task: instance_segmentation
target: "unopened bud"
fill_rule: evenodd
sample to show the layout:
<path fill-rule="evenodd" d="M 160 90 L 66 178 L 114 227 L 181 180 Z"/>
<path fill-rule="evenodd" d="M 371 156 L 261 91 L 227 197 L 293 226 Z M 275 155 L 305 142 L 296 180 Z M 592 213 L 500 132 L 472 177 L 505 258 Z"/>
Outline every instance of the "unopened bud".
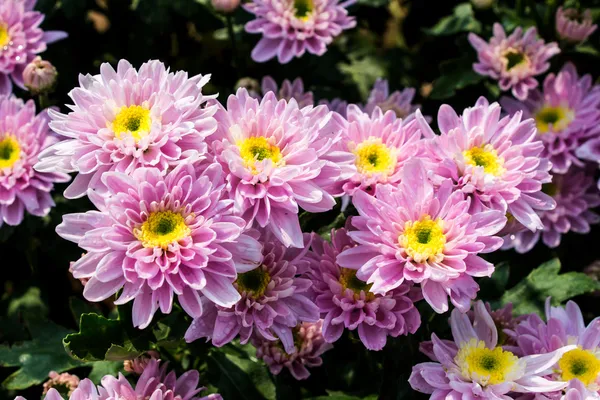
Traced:
<path fill-rule="evenodd" d="M 23 80 L 26 87 L 31 93 L 35 95 L 52 91 L 56 83 L 57 75 L 57 69 L 48 61 L 44 60 L 38 56 L 26 66 L 23 72 Z"/>
<path fill-rule="evenodd" d="M 494 1 L 495 0 L 471 0 L 471 2 L 476 9 L 478 9 L 482 10 L 490 8 L 493 5 Z"/>
<path fill-rule="evenodd" d="M 231 13 L 237 9 L 240 3 L 240 0 L 211 0 L 211 3 L 214 9 L 219 12 L 226 13 Z"/>

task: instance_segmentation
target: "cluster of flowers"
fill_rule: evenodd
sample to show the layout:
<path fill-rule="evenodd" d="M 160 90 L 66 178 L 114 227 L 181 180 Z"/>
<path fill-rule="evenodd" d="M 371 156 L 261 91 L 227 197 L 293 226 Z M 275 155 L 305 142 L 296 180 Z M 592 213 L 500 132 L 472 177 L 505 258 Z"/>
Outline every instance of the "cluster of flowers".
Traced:
<path fill-rule="evenodd" d="M 168 363 L 162 363 L 156 359 L 149 359 L 140 370 L 140 375 L 134 387 L 120 372 L 118 378 L 108 374 L 101 379 L 101 385 L 97 386 L 89 379 L 80 380 L 76 376 L 65 373 L 59 375 L 55 372 L 50 373 L 50 381 L 44 384 L 44 400 L 64 400 L 63 395 L 70 400 L 85 400 L 138 399 L 167 400 L 223 400 L 219 394 L 211 394 L 207 396 L 198 396 L 205 387 L 198 387 L 199 381 L 199 373 L 195 370 L 188 371 L 177 377 L 174 371 L 167 372 Z M 27 400 L 19 395 L 15 400 Z"/>
<path fill-rule="evenodd" d="M 420 350 L 433 361 L 415 365 L 409 381 L 414 390 L 431 395 L 431 399 L 462 399 L 466 398 L 509 399 L 516 398 L 524 400 L 543 399 L 579 400 L 600 398 L 600 359 L 598 355 L 600 348 L 600 318 L 595 318 L 586 328 L 580 308 L 573 302 L 568 302 L 565 308 L 551 306 L 549 298 L 546 303 L 546 323 L 536 313 L 513 318 L 511 305 L 493 312 L 480 301 L 476 303 L 472 313 L 464 314 L 455 309 L 449 318 L 453 341 L 443 340 L 432 334 L 432 341 L 421 343 Z"/>

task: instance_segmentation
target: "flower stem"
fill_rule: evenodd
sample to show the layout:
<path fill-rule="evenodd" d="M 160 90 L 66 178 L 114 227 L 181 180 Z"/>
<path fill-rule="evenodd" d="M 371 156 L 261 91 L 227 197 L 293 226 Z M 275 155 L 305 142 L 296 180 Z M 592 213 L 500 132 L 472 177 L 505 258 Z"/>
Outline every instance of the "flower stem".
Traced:
<path fill-rule="evenodd" d="M 239 79 L 240 75 L 241 64 L 240 59 L 237 50 L 237 44 L 234 31 L 233 24 L 233 19 L 232 15 L 227 15 L 226 18 L 227 24 L 226 22 L 228 34 L 231 44 L 231 48 L 233 55 L 233 65 L 236 70 Z"/>

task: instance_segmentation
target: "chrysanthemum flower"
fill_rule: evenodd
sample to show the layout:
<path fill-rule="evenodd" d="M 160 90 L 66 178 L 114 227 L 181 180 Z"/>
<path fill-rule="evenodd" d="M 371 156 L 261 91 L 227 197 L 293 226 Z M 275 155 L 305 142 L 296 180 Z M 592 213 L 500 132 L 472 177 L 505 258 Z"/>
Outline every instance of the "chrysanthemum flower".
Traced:
<path fill-rule="evenodd" d="M 600 86 L 592 86 L 592 78 L 589 74 L 579 78 L 574 65 L 567 62 L 557 75 L 549 73 L 544 82 L 543 93 L 538 90 L 532 91 L 527 100 L 521 102 L 508 98 L 501 99 L 502 106 L 508 113 L 513 114 L 521 111 L 524 118 L 533 118 L 536 122 L 538 137 L 544 142 L 545 147 L 542 157 L 548 158 L 552 164 L 552 170 L 557 173 L 562 174 L 566 173 L 571 165 L 583 166 L 582 162 L 576 156 L 576 150 L 591 137 L 596 137 L 600 132 Z"/>
<path fill-rule="evenodd" d="M 553 382 L 542 377 L 552 371 L 552 366 L 564 355 L 576 346 L 567 346 L 546 354 L 529 356 L 521 358 L 499 346 L 497 329 L 483 304 L 480 300 L 475 306 L 475 319 L 472 324 L 467 315 L 462 313 L 457 309 L 453 310 L 450 319 L 450 324 L 454 341 L 440 340 L 434 333 L 432 336 L 433 352 L 427 354 L 434 361 L 416 365 L 408 381 L 414 390 L 431 395 L 430 399 L 465 399 L 470 398 L 493 399 L 512 399 L 506 394 L 510 392 L 523 393 L 540 393 L 558 390 L 567 387 L 567 382 Z"/>
<path fill-rule="evenodd" d="M 600 194 L 596 187 L 593 175 L 579 168 L 574 167 L 565 175 L 554 175 L 552 183 L 543 184 L 543 191 L 553 197 L 557 204 L 555 210 L 542 211 L 538 212 L 543 224 L 543 230 L 534 232 L 525 230 L 509 235 L 505 239 L 504 249 L 514 247 L 517 252 L 522 253 L 529 252 L 541 238 L 548 247 L 555 248 L 560 244 L 562 235 L 572 231 L 583 235 L 590 231 L 590 224 L 600 223 L 600 216 L 591 210 L 600 205 Z"/>
<path fill-rule="evenodd" d="M 264 361 L 272 374 L 278 375 L 285 366 L 296 380 L 300 380 L 307 379 L 310 375 L 308 368 L 321 366 L 323 362 L 321 356 L 325 352 L 333 347 L 333 346 L 325 341 L 322 334 L 322 320 L 314 323 L 305 322 L 293 330 L 294 342 L 297 350 L 289 355 L 283 348 L 281 344 L 282 343 L 256 338 L 251 341 L 257 350 L 256 356 Z"/>
<path fill-rule="evenodd" d="M 596 163 L 600 166 L 600 137 L 596 137 L 591 139 L 587 141 L 581 146 L 576 150 L 576 156 L 584 160 L 590 161 Z M 597 185 L 598 189 L 600 189 L 600 180 L 598 180 Z"/>
<path fill-rule="evenodd" d="M 528 356 L 545 355 L 568 345 L 576 345 L 573 349 L 565 353 L 556 362 L 545 378 L 566 385 L 576 379 L 581 385 L 571 385 L 571 389 L 580 394 L 582 399 L 600 398 L 600 317 L 595 319 L 586 326 L 581 311 L 575 302 L 569 301 L 565 307 L 551 307 L 549 297 L 546 302 L 545 312 L 547 322 L 544 322 L 537 314 L 531 314 L 511 331 L 507 331 L 518 344 L 517 350 Z M 560 399 L 561 392 L 547 394 L 550 399 Z M 566 397 L 570 400 L 577 397 Z"/>
<path fill-rule="evenodd" d="M 51 389 L 57 390 L 60 394 L 70 395 L 74 392 L 80 383 L 80 379 L 75 375 L 64 372 L 64 373 L 59 374 L 55 371 L 52 371 L 48 374 L 49 380 L 43 383 L 43 394 L 47 394 Z"/>
<path fill-rule="evenodd" d="M 26 66 L 35 58 L 36 54 L 44 52 L 49 44 L 68 37 L 65 32 L 57 31 L 43 31 L 40 27 L 45 17 L 42 13 L 33 10 L 36 0 L 9 1 L 0 2 L 0 94 L 10 94 L 12 90 L 11 78 L 16 85 L 24 89 L 23 78 L 23 72 Z"/>
<path fill-rule="evenodd" d="M 331 115 L 325 106 L 299 108 L 295 100 L 277 100 L 273 92 L 267 93 L 261 101 L 251 98 L 245 89 L 239 89 L 237 94 L 229 97 L 226 109 L 220 106 L 215 116 L 218 122 L 218 129 L 211 138 L 214 157 L 223 167 L 230 185 L 230 198 L 234 200 L 234 211 L 247 221 L 249 227 L 256 222 L 260 227 L 268 227 L 285 246 L 304 247 L 298 216 L 299 207 L 310 212 L 324 212 L 333 208 L 335 200 L 325 189 L 339 181 L 340 167 L 324 159 L 335 140 L 339 140 L 341 132 L 331 130 L 329 122 Z"/>
<path fill-rule="evenodd" d="M 528 229 L 534 231 L 543 228 L 540 218 L 535 211 L 553 209 L 556 205 L 552 198 L 541 191 L 542 184 L 551 182 L 550 170 L 551 166 L 547 159 L 541 157 L 544 147 L 542 142 L 536 136 L 536 128 L 533 119 L 522 120 L 520 111 L 510 117 L 499 118 L 501 110 L 498 103 L 489 104 L 485 98 L 480 98 L 474 107 L 465 109 L 460 118 L 449 105 L 443 105 L 438 112 L 438 125 L 442 134 L 423 145 L 428 151 L 427 163 L 435 179 L 451 179 L 459 189 L 472 198 L 471 211 L 489 208 L 508 213 Z M 424 132 L 429 128 L 417 111 L 417 118 Z"/>
<path fill-rule="evenodd" d="M 388 81 L 387 80 L 377 79 L 367 101 L 364 110 L 367 114 L 371 114 L 377 106 L 385 113 L 390 110 L 394 112 L 398 118 L 403 119 L 405 122 L 414 117 L 414 112 L 421 107 L 419 104 L 412 104 L 412 102 L 416 92 L 414 88 L 406 88 L 401 91 L 395 91 L 390 93 Z"/>
<path fill-rule="evenodd" d="M 422 299 L 421 291 L 408 281 L 383 295 L 369 292 L 370 285 L 356 278 L 356 270 L 338 267 L 336 260 L 337 255 L 346 249 L 354 247 L 356 243 L 349 237 L 345 228 L 331 232 L 331 244 L 313 233 L 312 250 L 309 254 L 311 261 L 311 269 L 308 275 L 312 281 L 316 304 L 319 308 L 323 321 L 323 336 L 327 342 L 332 343 L 339 339 L 344 329 L 357 330 L 360 338 L 368 350 L 381 350 L 386 344 L 387 336 L 395 337 L 415 333 L 421 322 L 419 313 L 413 303 Z"/>
<path fill-rule="evenodd" d="M 251 53 L 252 58 L 257 62 L 264 62 L 277 56 L 278 61 L 283 64 L 287 63 L 295 57 L 301 57 L 306 51 L 319 56 L 325 53 L 328 45 L 332 43 L 333 39 L 341 34 L 343 30 L 352 28 L 356 26 L 355 18 L 349 16 L 346 8 L 353 4 L 356 0 L 347 0 L 343 2 L 339 0 L 255 0 L 242 6 L 257 18 L 245 24 L 245 30 L 250 33 L 261 33 L 263 36 Z"/>
<path fill-rule="evenodd" d="M 555 20 L 556 24 L 556 31 L 559 37 L 564 40 L 575 43 L 580 43 L 586 40 L 597 29 L 597 25 L 593 23 L 592 13 L 590 9 L 586 9 L 582 14 L 576 8 L 568 8 L 558 7 Z"/>
<path fill-rule="evenodd" d="M 220 305 L 228 307 L 240 300 L 240 295 L 233 285 L 237 272 L 242 273 L 257 267 L 261 258 L 260 243 L 243 233 L 245 223 L 242 219 L 231 215 L 231 201 L 222 199 L 224 185 L 221 168 L 214 163 L 201 174 L 197 174 L 191 164 L 181 164 L 164 177 L 157 168 L 139 168 L 130 175 L 118 172 L 106 172 L 102 179 L 108 190 L 106 198 L 92 194 L 91 199 L 99 211 L 65 215 L 56 230 L 60 236 L 75 243 L 88 252 L 71 267 L 75 278 L 89 278 L 82 293 L 88 301 L 101 301 L 123 289 L 115 304 L 124 304 L 133 300 L 133 325 L 146 328 L 159 307 L 163 313 L 171 313 L 174 294 L 186 312 L 193 317 L 199 317 L 202 313 L 200 294 Z"/>
<path fill-rule="evenodd" d="M 116 171 L 130 174 L 140 167 L 156 167 L 163 173 L 185 160 L 202 154 L 207 150 L 203 139 L 215 131 L 217 122 L 212 117 L 217 107 L 202 107 L 207 98 L 202 95 L 201 88 L 209 81 L 209 76 L 198 75 L 189 79 L 186 72 L 171 73 L 160 61 L 151 61 L 142 65 L 138 72 L 126 60 L 120 60 L 116 71 L 107 63 L 101 65 L 99 76 L 80 75 L 80 87 L 73 89 L 70 95 L 75 104 L 67 115 L 51 110 L 52 121 L 50 125 L 55 132 L 69 138 L 43 152 L 35 169 L 44 171 L 79 172 L 65 193 L 66 198 L 76 198 L 84 195 L 89 187 L 104 192 L 101 176 L 108 171 Z"/>
<path fill-rule="evenodd" d="M 68 175 L 62 173 L 38 172 L 32 168 L 38 160 L 39 153 L 59 140 L 50 133 L 48 125 L 49 119 L 45 110 L 36 116 L 35 102 L 31 101 L 25 102 L 11 95 L 7 96 L 0 95 L 0 227 L 5 223 L 16 226 L 22 222 L 25 211 L 36 216 L 46 216 L 54 205 L 50 192 L 56 182 L 66 182 L 70 179 Z"/>
<path fill-rule="evenodd" d="M 173 370 L 167 373 L 168 362 L 161 365 L 159 360 L 151 360 L 134 387 L 120 372 L 118 378 L 111 375 L 104 376 L 101 380 L 101 385 L 96 387 L 90 379 L 84 379 L 70 396 L 69 400 L 98 400 L 131 399 L 174 400 L 223 400 L 219 394 L 212 394 L 204 397 L 196 396 L 206 388 L 198 387 L 199 381 L 199 372 L 195 370 L 187 371 L 178 378 Z M 43 400 L 64 400 L 55 389 L 51 389 Z M 19 395 L 15 400 L 27 400 Z"/>
<path fill-rule="evenodd" d="M 211 339 L 213 345 L 219 347 L 230 342 L 239 334 L 241 343 L 247 343 L 254 335 L 272 341 L 280 340 L 285 350 L 290 353 L 294 351 L 293 328 L 303 321 L 314 322 L 319 319 L 319 309 L 307 296 L 312 281 L 297 276 L 308 268 L 308 260 L 304 259 L 310 245 L 310 236 L 306 235 L 303 249 L 286 248 L 268 232 L 263 232 L 260 241 L 263 245 L 262 263 L 258 268 L 239 274 L 233 285 L 241 296 L 240 300 L 229 307 L 206 304 L 202 316 L 194 320 L 185 335 L 186 342 L 191 342 L 199 338 Z"/>
<path fill-rule="evenodd" d="M 397 186 L 400 180 L 402 167 L 406 162 L 419 154 L 420 148 L 421 131 L 417 123 L 413 121 L 407 123 L 397 117 L 395 113 L 391 111 L 384 113 L 377 106 L 370 115 L 362 111 L 355 104 L 347 107 L 347 120 L 338 119 L 343 128 L 343 137 L 335 146 L 330 156 L 342 170 L 342 176 L 346 179 L 338 181 L 338 186 L 342 186 L 343 192 L 352 196 L 358 189 L 371 193 L 376 193 L 378 187 L 388 184 Z"/>
<path fill-rule="evenodd" d="M 314 104 L 313 93 L 309 91 L 305 93 L 304 84 L 301 78 L 294 79 L 294 81 L 284 80 L 280 89 L 272 77 L 268 76 L 262 78 L 261 87 L 263 96 L 269 92 L 274 92 L 278 100 L 284 99 L 289 102 L 293 97 L 296 101 L 301 109 L 306 106 L 313 106 Z"/>
<path fill-rule="evenodd" d="M 466 313 L 479 288 L 473 277 L 490 276 L 494 269 L 492 264 L 480 258 L 477 254 L 495 251 L 502 243 L 502 238 L 492 236 L 504 226 L 506 219 L 502 212 L 495 210 L 469 213 L 470 201 L 461 191 L 454 191 L 451 180 L 446 180 L 436 190 L 427 177 L 427 173 L 419 160 L 413 160 L 405 165 L 401 183 L 396 190 L 387 185 L 379 188 L 375 198 L 362 191 L 356 191 L 352 201 L 360 215 L 350 221 L 358 231 L 349 231 L 348 235 L 359 245 L 345 250 L 337 256 L 337 262 L 341 267 L 357 270 L 356 277 L 372 285 L 370 291 L 377 294 L 385 294 L 399 287 L 406 281 L 420 283 L 424 298 L 436 312 L 442 313 L 448 311 L 448 295 L 454 305 Z"/>
<path fill-rule="evenodd" d="M 344 118 L 348 117 L 347 116 L 347 112 L 348 102 L 339 98 L 334 98 L 334 99 L 330 101 L 324 99 L 319 101 L 318 105 L 323 105 L 327 106 L 330 111 L 335 112 L 339 114 Z"/>
<path fill-rule="evenodd" d="M 498 80 L 499 88 L 504 91 L 511 89 L 513 95 L 520 100 L 525 100 L 528 96 L 528 92 L 538 86 L 538 82 L 534 77 L 547 71 L 550 66 L 548 59 L 560 52 L 558 45 L 554 42 L 546 44 L 542 39 L 537 39 L 537 31 L 535 27 L 530 28 L 523 34 L 522 27 L 517 27 L 508 38 L 501 24 L 495 23 L 493 27 L 493 36 L 488 43 L 474 33 L 469 33 L 468 40 L 478 53 L 479 62 L 473 65 L 474 70 L 479 74 Z"/>

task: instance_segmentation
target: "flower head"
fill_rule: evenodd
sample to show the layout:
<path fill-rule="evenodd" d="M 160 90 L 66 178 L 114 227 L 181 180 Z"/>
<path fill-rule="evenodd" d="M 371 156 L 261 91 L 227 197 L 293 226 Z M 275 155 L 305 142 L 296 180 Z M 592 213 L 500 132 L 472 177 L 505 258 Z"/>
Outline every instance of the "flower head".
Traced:
<path fill-rule="evenodd" d="M 384 295 L 369 292 L 370 285 L 356 277 L 356 270 L 339 267 L 336 261 L 337 254 L 356 245 L 343 228 L 331 233 L 331 244 L 313 233 L 311 257 L 311 269 L 308 275 L 312 280 L 316 304 L 319 308 L 323 322 L 323 336 L 327 342 L 332 343 L 339 339 L 344 329 L 357 330 L 360 338 L 368 350 L 381 350 L 386 344 L 387 336 L 395 337 L 415 333 L 421 322 L 419 313 L 413 304 L 422 298 L 420 290 L 407 281 Z"/>
<path fill-rule="evenodd" d="M 502 240 L 494 235 L 507 223 L 503 212 L 492 210 L 469 213 L 470 201 L 461 191 L 454 191 L 450 180 L 446 180 L 437 188 L 428 180 L 426 171 L 420 161 L 414 160 L 405 165 L 401 182 L 396 190 L 387 185 L 380 188 L 375 197 L 358 190 L 352 199 L 359 215 L 350 221 L 357 231 L 349 231 L 348 235 L 359 245 L 344 250 L 337 257 L 337 262 L 341 267 L 357 270 L 356 278 L 372 285 L 370 291 L 377 294 L 385 294 L 400 287 L 405 281 L 420 283 L 424 298 L 436 312 L 442 313 L 448 310 L 448 295 L 455 306 L 466 312 L 469 308 L 471 299 L 475 298 L 478 287 L 472 277 L 490 276 L 494 269 L 493 265 L 479 257 L 479 253 L 491 252 L 500 247 Z"/>
<path fill-rule="evenodd" d="M 287 79 L 283 81 L 280 89 L 273 78 L 269 76 L 265 76 L 262 80 L 261 85 L 261 89 L 263 96 L 269 92 L 274 92 L 278 100 L 285 99 L 288 103 L 291 99 L 295 99 L 298 104 L 298 107 L 302 108 L 308 106 L 314 106 L 313 93 L 309 91 L 305 93 L 304 84 L 301 78 L 297 78 L 291 82 Z"/>
<path fill-rule="evenodd" d="M 45 151 L 35 169 L 42 171 L 78 172 L 77 176 L 65 193 L 66 198 L 82 197 L 89 187 L 102 192 L 106 191 L 101 178 L 105 172 L 116 171 L 128 174 L 141 167 L 155 167 L 163 174 L 185 160 L 201 156 L 206 150 L 205 138 L 216 130 L 216 122 L 213 117 L 216 107 L 201 107 L 208 98 L 202 95 L 201 88 L 209 81 L 209 76 L 188 77 L 186 72 L 171 73 L 160 61 L 151 61 L 144 64 L 137 70 L 125 60 L 120 60 L 116 71 L 107 63 L 101 65 L 99 76 L 80 75 L 80 86 L 71 91 L 70 95 L 74 103 L 68 115 L 51 110 L 51 127 L 56 133 L 69 138 Z"/>
<path fill-rule="evenodd" d="M 567 345 L 576 345 L 558 359 L 546 378 L 557 383 L 567 384 L 576 380 L 580 384 L 572 385 L 573 389 L 582 394 L 582 399 L 596 398 L 600 397 L 600 318 L 596 318 L 586 326 L 580 309 L 574 301 L 569 301 L 565 307 L 554 307 L 550 305 L 550 298 L 547 298 L 545 310 L 546 318 L 546 323 L 536 314 L 529 315 L 512 330 L 507 332 L 513 337 L 518 346 L 516 350 L 526 356 L 544 355 L 548 354 Z M 556 392 L 554 397 L 549 393 L 548 398 L 560 398 L 560 392 Z M 585 394 L 591 396 L 586 398 Z"/>
<path fill-rule="evenodd" d="M 471 210 L 493 209 L 509 214 L 528 229 L 534 231 L 543 228 L 540 218 L 535 211 L 553 209 L 556 203 L 550 196 L 542 192 L 542 184 L 551 182 L 549 171 L 551 166 L 547 159 L 541 157 L 544 145 L 536 136 L 536 128 L 533 119 L 522 120 L 520 111 L 509 117 L 500 118 L 501 109 L 498 103 L 489 104 L 484 98 L 480 98 L 474 107 L 468 108 L 459 117 L 449 105 L 443 105 L 439 111 L 437 120 L 442 134 L 424 144 L 428 152 L 426 160 L 434 180 L 452 179 L 457 188 L 472 198 Z M 417 118 L 424 132 L 428 128 L 425 122 L 417 113 Z"/>
<path fill-rule="evenodd" d="M 554 210 L 540 211 L 538 213 L 543 224 L 543 230 L 534 232 L 524 230 L 508 235 L 505 239 L 505 248 L 513 247 L 520 253 L 528 252 L 541 238 L 548 247 L 555 248 L 560 244 L 561 236 L 571 231 L 582 234 L 590 232 L 590 224 L 600 223 L 600 216 L 591 210 L 600 205 L 600 194 L 595 184 L 594 176 L 585 170 L 574 167 L 565 175 L 554 175 L 552 183 L 544 184 L 543 190 L 555 200 L 557 204 Z"/>
<path fill-rule="evenodd" d="M 160 355 L 157 351 L 151 350 L 143 354 L 142 354 L 134 359 L 126 360 L 122 363 L 125 371 L 141 375 L 145 369 L 150 363 L 153 359 L 160 359 Z"/>
<path fill-rule="evenodd" d="M 183 308 L 191 317 L 199 317 L 202 313 L 200 293 L 211 301 L 226 307 L 234 305 L 241 297 L 233 285 L 237 272 L 242 273 L 256 267 L 260 259 L 260 243 L 243 233 L 245 223 L 242 219 L 231 215 L 231 201 L 222 199 L 224 185 L 220 167 L 215 164 L 204 170 L 202 174 L 196 173 L 190 164 L 182 164 L 163 177 L 157 168 L 139 168 L 130 175 L 118 172 L 106 172 L 102 178 L 108 192 L 107 196 L 90 195 L 98 211 L 63 215 L 63 221 L 57 228 L 57 233 L 62 237 L 75 243 L 88 252 L 71 267 L 75 278 L 89 278 L 83 293 L 88 301 L 101 301 L 123 289 L 115 304 L 124 304 L 133 299 L 133 326 L 146 327 L 159 307 L 163 313 L 171 313 L 174 294 Z"/>
<path fill-rule="evenodd" d="M 523 118 L 533 118 L 536 123 L 538 136 L 544 144 L 544 150 L 541 156 L 549 159 L 552 164 L 552 170 L 557 173 L 562 174 L 566 173 L 571 165 L 583 166 L 582 162 L 577 158 L 576 152 L 578 148 L 591 138 L 600 135 L 600 86 L 592 86 L 592 79 L 589 74 L 579 78 L 574 65 L 567 62 L 557 75 L 549 73 L 544 82 L 543 92 L 536 90 L 531 92 L 527 100 L 521 102 L 508 98 L 503 98 L 501 102 L 506 111 L 512 114 L 522 112 Z"/>
<path fill-rule="evenodd" d="M 296 380 L 308 379 L 310 373 L 306 367 L 316 367 L 322 365 L 321 355 L 334 346 L 325 341 L 322 334 L 322 325 L 323 321 L 320 320 L 314 323 L 306 322 L 300 324 L 293 330 L 294 342 L 296 349 L 292 354 L 288 354 L 282 347 L 281 343 L 257 338 L 253 338 L 252 343 L 257 348 L 256 356 L 264 361 L 272 374 L 278 375 L 285 366 Z"/>
<path fill-rule="evenodd" d="M 568 8 L 558 7 L 556 14 L 556 31 L 561 39 L 574 43 L 580 43 L 585 41 L 597 29 L 597 25 L 593 23 L 592 13 L 590 9 L 586 9 L 583 13 L 574 8 Z"/>
<path fill-rule="evenodd" d="M 262 263 L 258 268 L 239 274 L 233 285 L 241 296 L 240 300 L 229 307 L 206 305 L 204 314 L 194 320 L 185 335 L 186 342 L 190 342 L 202 337 L 212 339 L 212 344 L 219 347 L 230 342 L 239 334 L 241 343 L 246 343 L 253 337 L 259 337 L 271 341 L 280 340 L 288 354 L 294 351 L 293 328 L 303 321 L 314 322 L 318 320 L 319 310 L 308 297 L 308 291 L 311 285 L 310 280 L 297 276 L 307 269 L 308 262 L 304 257 L 310 245 L 309 235 L 305 235 L 305 244 L 302 250 L 287 248 L 273 238 L 270 232 L 263 232 L 260 240 L 263 245 Z"/>
<path fill-rule="evenodd" d="M 54 31 L 45 32 L 40 28 L 45 16 L 37 11 L 33 11 L 36 0 L 20 0 L 18 1 L 1 1 L 0 6 L 0 94 L 10 94 L 12 90 L 11 78 L 16 85 L 24 89 L 23 72 L 26 66 L 35 58 L 36 54 L 44 52 L 49 44 L 67 37 L 66 32 Z"/>
<path fill-rule="evenodd" d="M 483 303 L 480 301 L 475 304 L 474 321 L 470 321 L 468 316 L 457 309 L 453 310 L 450 319 L 450 324 L 454 341 L 441 340 L 434 334 L 432 335 L 433 351 L 427 354 L 434 361 L 416 365 L 409 379 L 411 386 L 417 391 L 428 394 L 434 399 L 458 398 L 511 399 L 506 394 L 510 392 L 523 393 L 543 393 L 561 389 L 567 386 L 567 382 L 554 382 L 543 378 L 560 358 L 576 346 L 567 346 L 546 354 L 529 356 L 521 358 L 498 345 L 498 334 L 497 329 Z"/>
<path fill-rule="evenodd" d="M 35 95 L 52 91 L 56 83 L 57 75 L 57 70 L 49 61 L 43 60 L 41 57 L 37 56 L 25 68 L 23 72 L 23 81 L 25 86 L 31 93 Z"/>
<path fill-rule="evenodd" d="M 546 44 L 543 40 L 537 38 L 537 31 L 535 27 L 530 28 L 523 34 L 522 27 L 517 27 L 508 38 L 501 24 L 495 23 L 493 29 L 494 35 L 488 43 L 474 33 L 470 33 L 468 37 L 471 44 L 478 53 L 479 62 L 473 65 L 474 70 L 481 75 L 485 75 L 497 80 L 501 90 L 505 91 L 511 89 L 514 96 L 522 101 L 528 97 L 528 91 L 538 86 L 538 82 L 534 77 L 547 71 L 550 65 L 548 60 L 561 51 L 555 42 Z"/>
<path fill-rule="evenodd" d="M 319 56 L 325 53 L 328 45 L 332 43 L 333 39 L 341 34 L 343 30 L 353 28 L 356 24 L 355 18 L 349 16 L 346 8 L 355 2 L 351 0 L 343 2 L 339 0 L 254 0 L 244 5 L 245 9 L 257 18 L 245 24 L 246 31 L 250 33 L 262 33 L 262 37 L 252 52 L 252 58 L 258 62 L 264 62 L 277 56 L 278 61 L 283 64 L 287 63 L 295 57 L 301 57 L 306 51 Z"/>
<path fill-rule="evenodd" d="M 49 392 L 49 390 L 54 389 L 60 393 L 66 395 L 71 395 L 78 386 L 81 380 L 75 375 L 70 374 L 65 372 L 65 373 L 58 374 L 56 371 L 52 371 L 47 375 L 50 379 L 43 384 L 43 393 L 45 394 Z"/>
<path fill-rule="evenodd" d="M 55 183 L 66 182 L 70 179 L 68 175 L 62 173 L 46 172 L 37 172 L 32 168 L 38 160 L 39 153 L 59 140 L 49 130 L 48 123 L 49 119 L 46 110 L 37 115 L 33 100 L 26 103 L 12 95 L 8 96 L 0 95 L 0 227 L 5 223 L 15 226 L 20 224 L 23 220 L 25 211 L 36 216 L 44 216 L 48 214 L 54 203 L 50 194 Z"/>
<path fill-rule="evenodd" d="M 336 204 L 334 199 L 325 189 L 339 181 L 340 167 L 326 160 L 325 156 L 335 141 L 339 140 L 340 130 L 334 131 L 328 123 L 331 115 L 325 106 L 299 108 L 295 100 L 277 100 L 273 92 L 267 93 L 261 101 L 251 98 L 245 89 L 239 89 L 236 95 L 229 96 L 226 109 L 221 106 L 215 116 L 220 126 L 212 138 L 212 153 L 216 161 L 222 165 L 230 185 L 229 197 L 234 201 L 234 212 L 245 219 L 249 227 L 255 224 L 269 229 L 285 246 L 304 247 L 298 216 L 299 207 L 310 212 L 321 212 L 330 210 Z"/>
<path fill-rule="evenodd" d="M 364 110 L 367 114 L 371 114 L 374 111 L 375 107 L 379 107 L 382 111 L 384 113 L 391 110 L 396 114 L 397 118 L 402 119 L 406 122 L 414 116 L 414 112 L 421 106 L 418 104 L 411 104 L 415 95 L 415 88 L 406 88 L 401 91 L 395 91 L 390 93 L 388 81 L 387 80 L 377 79 L 367 101 Z"/>
<path fill-rule="evenodd" d="M 239 7 L 240 1 L 241 0 L 211 0 L 211 3 L 214 9 L 219 12 L 225 13 L 227 14 L 232 13 Z"/>

